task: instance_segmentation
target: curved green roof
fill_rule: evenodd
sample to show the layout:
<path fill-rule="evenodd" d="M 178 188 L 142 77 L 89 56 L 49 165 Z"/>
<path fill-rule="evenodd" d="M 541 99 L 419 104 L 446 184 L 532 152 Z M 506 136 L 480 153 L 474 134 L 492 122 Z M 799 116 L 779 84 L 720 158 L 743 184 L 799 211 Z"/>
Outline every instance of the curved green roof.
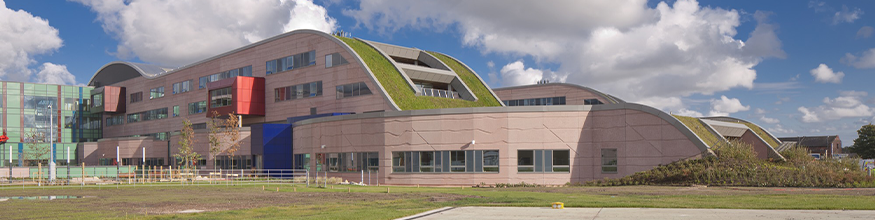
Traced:
<path fill-rule="evenodd" d="M 378 81 L 398 107 L 402 110 L 433 109 L 449 108 L 482 107 L 502 106 L 498 99 L 493 96 L 486 86 L 476 75 L 454 59 L 440 53 L 428 52 L 447 64 L 472 91 L 477 96 L 478 100 L 473 101 L 425 96 L 416 96 L 414 91 L 405 80 L 401 74 L 385 56 L 367 44 L 357 39 L 335 36 L 346 44 L 356 52 L 367 65 Z"/>

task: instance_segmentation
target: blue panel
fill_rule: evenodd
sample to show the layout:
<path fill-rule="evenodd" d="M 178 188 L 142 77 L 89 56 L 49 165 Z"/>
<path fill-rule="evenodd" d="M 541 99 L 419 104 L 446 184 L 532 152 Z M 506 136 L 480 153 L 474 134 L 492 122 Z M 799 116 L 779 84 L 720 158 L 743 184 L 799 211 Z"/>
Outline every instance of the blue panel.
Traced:
<path fill-rule="evenodd" d="M 259 129 L 253 129 L 252 136 L 260 136 L 263 155 L 263 169 L 293 169 L 292 127 L 291 124 L 261 124 Z M 261 133 L 255 133 L 259 131 Z"/>
<path fill-rule="evenodd" d="M 18 162 L 19 162 L 18 166 L 23 166 L 23 162 L 22 158 L 23 154 L 23 143 L 18 143 Z"/>

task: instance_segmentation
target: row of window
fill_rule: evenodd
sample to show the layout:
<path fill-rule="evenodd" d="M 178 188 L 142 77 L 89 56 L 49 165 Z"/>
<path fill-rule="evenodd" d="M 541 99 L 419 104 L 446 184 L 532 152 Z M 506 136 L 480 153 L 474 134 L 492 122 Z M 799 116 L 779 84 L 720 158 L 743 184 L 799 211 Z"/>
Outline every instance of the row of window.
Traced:
<path fill-rule="evenodd" d="M 338 99 L 372 94 L 367 85 L 363 82 L 358 82 L 360 83 L 355 83 L 343 85 L 336 86 L 336 98 Z"/>
<path fill-rule="evenodd" d="M 315 50 L 282 58 L 274 60 L 266 61 L 266 75 L 269 75 L 285 71 L 308 66 L 315 65 L 316 63 L 315 54 Z"/>
<path fill-rule="evenodd" d="M 213 109 L 214 108 L 233 105 L 232 104 L 232 89 L 231 87 L 227 87 L 225 88 L 213 90 L 210 91 L 210 105 Z"/>
<path fill-rule="evenodd" d="M 118 116 L 113 116 L 106 118 L 106 126 L 108 126 L 119 125 L 124 124 L 124 115 L 116 115 Z"/>
<path fill-rule="evenodd" d="M 193 102 L 188 104 L 189 115 L 190 114 L 195 114 L 202 113 L 206 112 L 207 108 L 207 102 L 205 101 L 200 101 L 198 102 Z"/>
<path fill-rule="evenodd" d="M 397 152 L 392 152 L 392 162 L 393 172 L 495 172 L 499 172 L 499 157 L 498 150 L 469 150 L 465 151 L 419 151 Z"/>
<path fill-rule="evenodd" d="M 349 152 L 345 153 L 323 153 L 317 154 L 317 162 L 327 161 L 327 170 L 330 172 L 357 172 L 370 170 L 373 171 L 377 171 L 379 166 L 379 159 L 378 152 Z M 324 167 L 325 165 L 321 164 L 317 164 L 317 167 Z M 301 158 L 309 157 L 309 155 L 303 156 Z"/>
<path fill-rule="evenodd" d="M 164 87 L 163 86 L 159 87 L 150 89 L 150 99 L 152 99 L 164 97 Z"/>
<path fill-rule="evenodd" d="M 528 99 L 508 100 L 503 101 L 506 106 L 529 106 L 552 105 L 566 105 L 566 96 L 561 96 L 559 97 L 537 98 Z"/>
<path fill-rule="evenodd" d="M 204 89 L 209 82 L 213 82 L 228 78 L 239 76 L 245 76 L 252 77 L 252 65 L 232 70 L 222 72 L 214 74 L 208 76 L 204 76 L 199 78 L 199 89 Z"/>
<path fill-rule="evenodd" d="M 570 154 L 569 150 L 518 150 L 517 158 L 518 160 L 518 172 L 570 172 Z"/>
<path fill-rule="evenodd" d="M 275 101 L 277 102 L 281 101 L 288 100 L 300 99 L 309 97 L 322 96 L 322 81 L 317 81 L 308 83 L 278 88 L 275 89 Z"/>
<path fill-rule="evenodd" d="M 127 116 L 127 122 L 130 123 L 143 121 L 147 121 L 160 119 L 167 118 L 168 114 L 168 108 L 158 108 L 160 109 L 155 109 L 142 112 L 135 113 L 129 114 Z"/>
<path fill-rule="evenodd" d="M 603 104 L 600 100 L 596 99 L 585 99 L 584 101 L 584 105 L 598 105 Z"/>
<path fill-rule="evenodd" d="M 334 54 L 329 54 L 325 56 L 325 67 L 327 68 L 335 66 L 343 65 L 344 64 L 348 64 L 348 61 L 344 58 L 338 53 L 332 53 Z"/>
<path fill-rule="evenodd" d="M 172 93 L 174 94 L 178 94 L 190 91 L 191 90 L 191 86 L 192 80 L 185 80 L 187 81 L 178 82 L 173 84 L 172 87 Z"/>

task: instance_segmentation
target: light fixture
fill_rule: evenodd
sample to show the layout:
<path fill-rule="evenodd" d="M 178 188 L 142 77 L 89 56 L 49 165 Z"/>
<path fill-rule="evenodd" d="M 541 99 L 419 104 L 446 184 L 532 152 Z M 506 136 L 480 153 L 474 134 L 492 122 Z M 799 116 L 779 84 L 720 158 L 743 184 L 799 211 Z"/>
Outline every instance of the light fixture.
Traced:
<path fill-rule="evenodd" d="M 475 140 L 473 140 L 469 143 L 472 145 L 474 145 L 475 144 Z"/>
<path fill-rule="evenodd" d="M 324 149 L 326 146 L 327 145 L 321 145 L 321 149 Z"/>

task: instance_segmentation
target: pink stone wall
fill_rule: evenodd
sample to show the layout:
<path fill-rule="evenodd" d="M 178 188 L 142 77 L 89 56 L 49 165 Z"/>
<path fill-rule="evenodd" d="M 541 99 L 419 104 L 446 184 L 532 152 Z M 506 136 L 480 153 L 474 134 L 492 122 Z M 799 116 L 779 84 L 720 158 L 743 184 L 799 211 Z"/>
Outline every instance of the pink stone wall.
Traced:
<path fill-rule="evenodd" d="M 136 103 L 125 102 L 127 114 L 167 107 L 171 115 L 169 118 L 104 127 L 103 136 L 107 138 L 146 134 L 179 130 L 183 119 L 188 118 L 195 124 L 207 122 L 206 113 L 188 114 L 188 103 L 208 100 L 208 89 L 198 89 L 198 81 L 200 77 L 251 65 L 253 69 L 253 77 L 265 77 L 265 102 L 266 116 L 262 117 L 249 116 L 243 119 L 244 124 L 285 121 L 287 117 L 309 115 L 311 107 L 317 107 L 317 113 L 350 112 L 358 113 L 383 110 L 388 111 L 392 109 L 364 69 L 349 52 L 339 44 L 323 35 L 307 33 L 299 33 L 269 42 L 153 79 L 139 77 L 111 85 L 126 88 L 127 95 L 137 92 L 143 92 L 144 100 Z M 269 75 L 265 75 L 267 61 L 305 52 L 316 50 L 316 65 L 294 69 Z M 275 102 L 274 89 L 289 86 L 313 82 L 323 81 L 323 96 Z M 348 98 L 336 99 L 335 86 L 357 82 L 365 82 L 374 94 Z M 325 55 L 339 52 L 350 64 L 325 68 Z M 172 84 L 192 79 L 192 91 L 172 95 Z M 164 86 L 165 97 L 149 100 L 149 89 Z M 180 117 L 172 117 L 172 108 L 176 105 L 180 106 Z M 104 114 L 105 119 L 112 114 Z"/>
<path fill-rule="evenodd" d="M 765 142 L 758 136 L 750 130 L 747 130 L 740 138 L 742 142 L 752 145 L 754 151 L 759 159 L 768 159 L 768 154 L 770 146 Z"/>
<path fill-rule="evenodd" d="M 654 115 L 639 110 L 621 110 L 550 112 L 523 112 L 456 114 L 354 119 L 298 125 L 294 129 L 294 139 L 295 153 L 310 153 L 313 159 L 316 153 L 379 152 L 380 158 L 379 177 L 373 176 L 372 182 L 397 185 L 463 185 L 525 182 L 554 185 L 586 181 L 608 177 L 614 178 L 628 175 L 674 161 L 701 156 L 702 152 L 687 137 L 666 121 Z M 396 151 L 440 151 L 445 150 L 499 150 L 501 170 L 497 173 L 391 173 L 391 152 Z M 536 150 L 541 149 L 571 150 L 571 173 L 517 173 L 517 150 Z M 602 173 L 600 151 L 604 148 L 613 148 L 618 150 L 618 172 L 614 174 Z M 329 173 L 329 177 L 342 177 L 351 181 L 360 181 L 360 173 Z M 315 160 L 311 160 L 311 166 L 315 167 Z M 475 145 L 469 144 L 474 139 Z"/>
<path fill-rule="evenodd" d="M 601 96 L 583 88 L 574 85 L 561 83 L 552 83 L 548 84 L 527 86 L 506 88 L 502 88 L 492 89 L 495 93 L 502 101 L 511 100 L 554 97 L 565 96 L 566 98 L 566 105 L 584 105 L 584 99 L 597 99 L 604 103 L 610 103 Z"/>

